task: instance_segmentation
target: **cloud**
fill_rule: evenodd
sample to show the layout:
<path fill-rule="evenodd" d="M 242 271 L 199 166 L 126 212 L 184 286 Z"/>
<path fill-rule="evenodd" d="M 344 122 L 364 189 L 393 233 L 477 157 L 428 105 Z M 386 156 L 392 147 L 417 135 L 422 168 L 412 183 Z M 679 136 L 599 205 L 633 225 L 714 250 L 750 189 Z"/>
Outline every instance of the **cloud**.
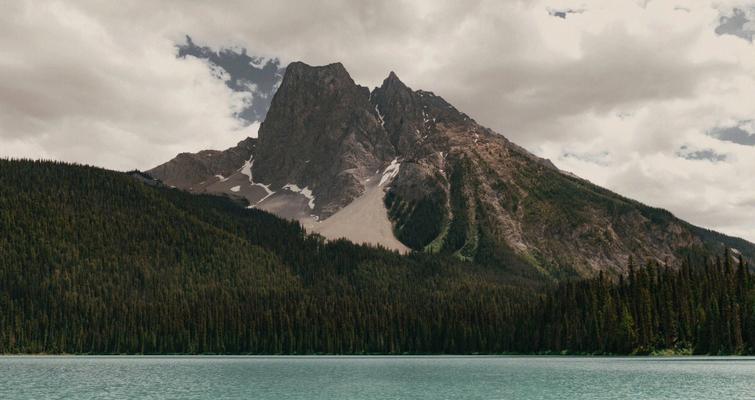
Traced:
<path fill-rule="evenodd" d="M 285 68 L 280 66 L 280 61 L 276 58 L 269 58 L 251 55 L 247 54 L 246 49 L 226 49 L 214 50 L 208 47 L 195 44 L 191 38 L 187 36 L 186 43 L 178 44 L 178 56 L 182 58 L 191 57 L 207 61 L 212 73 L 225 82 L 227 86 L 235 92 L 246 95 L 243 108 L 234 115 L 248 124 L 263 121 L 275 92 L 281 83 Z"/>
<path fill-rule="evenodd" d="M 176 59 L 175 44 L 184 43 L 187 34 L 213 49 L 246 48 L 250 54 L 320 65 L 341 60 L 358 83 L 375 87 L 393 69 L 409 86 L 434 91 L 483 124 L 564 168 L 639 201 L 666 208 L 690 222 L 755 240 L 755 209 L 748 205 L 755 195 L 755 146 L 743 145 L 750 138 L 725 128 L 755 132 L 740 121 L 755 121 L 755 59 L 751 40 L 753 0 L 628 1 L 624 0 L 482 0 L 368 1 L 335 0 L 327 2 L 261 1 L 190 2 L 174 0 L 151 2 L 125 0 L 115 4 L 93 0 L 44 2 L 24 0 L 12 2 L 0 17 L 0 154 L 47 157 L 88 162 L 114 168 L 148 168 L 178 152 L 230 146 L 252 132 L 256 126 L 244 127 L 232 115 L 244 107 L 244 98 L 209 73 L 205 61 L 191 57 Z M 689 157 L 679 157 L 681 146 L 687 146 Z M 548 13 L 554 10 L 565 13 L 564 18 Z"/>
<path fill-rule="evenodd" d="M 752 23 L 751 18 L 749 20 L 746 12 L 737 8 L 733 8 L 731 16 L 720 16 L 720 25 L 716 27 L 715 32 L 720 35 L 734 35 L 749 41 L 752 42 L 755 34 L 755 27 Z"/>
<path fill-rule="evenodd" d="M 126 31 L 114 29 L 108 21 L 62 2 L 41 3 L 20 1 L 7 4 L 3 11 L 0 34 L 0 155 L 19 157 L 41 157 L 89 163 L 119 169 L 150 166 L 171 157 L 180 151 L 226 146 L 236 142 L 243 130 L 254 130 L 241 124 L 233 116 L 234 111 L 243 106 L 243 97 L 227 88 L 222 82 L 211 77 L 203 60 L 177 60 L 175 43 L 159 34 L 134 28 Z"/>

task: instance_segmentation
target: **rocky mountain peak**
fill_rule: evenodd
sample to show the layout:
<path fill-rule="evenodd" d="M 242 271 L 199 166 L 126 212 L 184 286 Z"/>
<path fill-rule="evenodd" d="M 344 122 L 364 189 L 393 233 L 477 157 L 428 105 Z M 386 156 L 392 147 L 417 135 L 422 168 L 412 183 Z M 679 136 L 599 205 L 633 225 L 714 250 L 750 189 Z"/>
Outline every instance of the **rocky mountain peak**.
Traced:
<path fill-rule="evenodd" d="M 385 78 L 381 87 L 384 88 L 392 88 L 395 90 L 410 90 L 400 79 L 394 71 L 390 71 L 389 75 Z"/>
<path fill-rule="evenodd" d="M 416 149 L 421 137 L 420 124 L 422 118 L 421 109 L 416 94 L 400 80 L 392 70 L 380 87 L 373 89 L 370 99 L 384 126 L 389 135 L 390 140 L 396 151 L 397 155 L 404 157 L 410 156 Z"/>
<path fill-rule="evenodd" d="M 335 63 L 320 67 L 313 67 L 300 62 L 290 64 L 280 88 L 273 99 L 268 115 L 259 132 L 260 144 L 254 166 L 255 179 L 277 189 L 290 184 L 311 190 L 316 199 L 314 210 L 317 215 L 328 216 L 350 202 L 364 191 L 363 182 L 380 169 L 385 167 L 395 156 L 394 150 L 369 99 L 369 92 L 366 88 L 356 85 L 341 63 Z"/>
<path fill-rule="evenodd" d="M 311 66 L 303 62 L 298 61 L 292 63 L 287 67 L 281 87 L 285 85 L 295 85 L 300 82 L 319 83 L 327 83 L 321 87 L 331 90 L 345 86 L 351 86 L 356 85 L 341 62 L 320 66 Z"/>

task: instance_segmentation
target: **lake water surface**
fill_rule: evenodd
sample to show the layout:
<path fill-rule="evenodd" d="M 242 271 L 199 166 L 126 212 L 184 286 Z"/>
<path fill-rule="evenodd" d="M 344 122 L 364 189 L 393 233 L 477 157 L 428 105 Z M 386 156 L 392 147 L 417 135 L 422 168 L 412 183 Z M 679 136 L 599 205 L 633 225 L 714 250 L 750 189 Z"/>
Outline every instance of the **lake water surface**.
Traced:
<path fill-rule="evenodd" d="M 348 399 L 581 399 L 755 399 L 755 357 L 613 358 L 567 357 L 196 357 L 11 357 L 0 357 L 0 399 Z"/>

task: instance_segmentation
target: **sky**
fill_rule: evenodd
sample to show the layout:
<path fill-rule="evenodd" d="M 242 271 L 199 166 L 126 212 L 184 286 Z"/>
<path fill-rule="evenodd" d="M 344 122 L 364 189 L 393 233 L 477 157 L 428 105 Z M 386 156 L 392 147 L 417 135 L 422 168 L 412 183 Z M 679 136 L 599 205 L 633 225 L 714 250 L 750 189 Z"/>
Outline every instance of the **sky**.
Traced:
<path fill-rule="evenodd" d="M 236 117 L 251 101 L 248 93 L 232 90 L 202 58 L 177 56 L 177 48 L 189 34 L 196 43 L 213 48 L 245 49 L 256 56 L 281 58 L 282 66 L 297 59 L 315 65 L 341 61 L 358 84 L 374 87 L 393 70 L 410 87 L 435 92 L 478 121 L 564 169 L 624 195 L 670 211 L 693 223 L 755 242 L 755 0 L 662 0 L 360 1 L 348 0 L 315 2 L 293 1 L 88 1 L 0 0 L 0 156 L 66 160 L 121 170 L 152 168 L 181 152 L 227 148 L 248 136 L 255 136 L 259 125 Z"/>

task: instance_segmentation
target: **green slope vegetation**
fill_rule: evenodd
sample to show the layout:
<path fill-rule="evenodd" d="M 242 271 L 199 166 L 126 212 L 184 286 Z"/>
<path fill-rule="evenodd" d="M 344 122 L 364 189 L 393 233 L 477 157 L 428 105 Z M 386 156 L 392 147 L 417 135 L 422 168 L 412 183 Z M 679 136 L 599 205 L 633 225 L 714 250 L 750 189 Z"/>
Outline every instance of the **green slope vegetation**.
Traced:
<path fill-rule="evenodd" d="M 505 265 L 518 265 L 555 281 L 593 277 L 601 270 L 615 277 L 626 272 L 625 263 L 628 258 L 668 260 L 678 265 L 689 254 L 699 257 L 714 256 L 730 248 L 751 260 L 755 255 L 755 244 L 691 225 L 665 210 L 648 206 L 537 162 L 521 150 L 498 150 L 492 145 L 478 149 L 471 145 L 458 148 L 443 159 L 444 178 L 428 173 L 417 179 L 418 172 L 407 173 L 406 183 L 393 183 L 386 197 L 386 204 L 398 238 L 410 248 L 434 253 L 451 254 L 460 259 L 487 265 L 506 259 Z M 414 169 L 424 171 L 431 168 L 424 165 Z"/>
<path fill-rule="evenodd" d="M 622 283 L 595 280 L 548 288 L 506 256 L 489 251 L 485 232 L 479 233 L 478 251 L 488 255 L 485 263 L 462 262 L 453 254 L 463 246 L 433 255 L 421 253 L 404 256 L 381 249 L 355 245 L 345 241 L 326 242 L 320 237 L 307 235 L 297 223 L 285 221 L 260 211 L 247 209 L 228 198 L 196 195 L 152 185 L 122 173 L 64 163 L 0 160 L 0 353 L 251 353 L 255 354 L 368 353 L 476 353 L 564 351 L 625 353 L 670 348 L 688 348 L 707 353 L 752 351 L 755 338 L 753 275 L 729 259 L 704 265 L 699 261 L 676 272 L 652 268 L 639 270 Z"/>
<path fill-rule="evenodd" d="M 696 264 L 688 260 L 677 270 L 650 263 L 643 268 L 636 268 L 630 264 L 628 277 L 622 277 L 618 283 L 607 280 L 602 273 L 597 278 L 563 284 L 549 291 L 539 302 L 531 304 L 524 314 L 530 317 L 516 319 L 524 324 L 522 328 L 534 332 L 526 343 L 520 343 L 521 349 L 532 352 L 573 352 L 578 353 L 647 354 L 666 351 L 671 354 L 735 354 L 752 353 L 755 345 L 755 278 L 741 257 L 733 258 L 727 251 L 723 256 Z"/>
<path fill-rule="evenodd" d="M 530 282 L 499 269 L 470 268 L 456 261 L 424 256 L 403 257 L 395 253 L 342 241 L 327 243 L 317 236 L 307 236 L 299 225 L 260 211 L 245 209 L 227 198 L 191 195 L 177 190 L 148 186 L 125 174 L 95 168 L 57 163 L 1 160 L 0 169 L 0 352 L 139 353 L 267 353 L 460 352 L 491 349 L 511 310 L 510 300 L 523 296 Z"/>

